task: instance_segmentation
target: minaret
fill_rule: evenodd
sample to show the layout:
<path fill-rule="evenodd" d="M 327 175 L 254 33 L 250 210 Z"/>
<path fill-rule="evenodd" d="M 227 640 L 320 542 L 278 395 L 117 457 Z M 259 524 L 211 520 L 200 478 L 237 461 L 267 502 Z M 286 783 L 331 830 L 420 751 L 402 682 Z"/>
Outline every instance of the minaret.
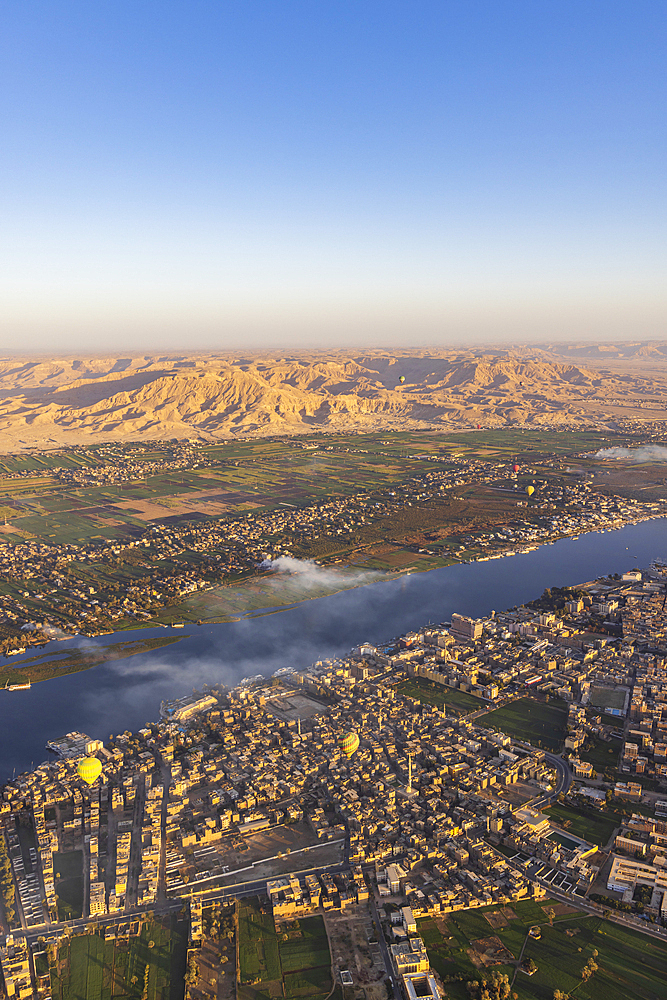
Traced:
<path fill-rule="evenodd" d="M 301 735 L 301 721 L 300 716 L 297 721 L 298 725 L 298 732 L 299 738 Z"/>
<path fill-rule="evenodd" d="M 412 790 L 412 761 L 413 755 L 408 753 L 408 762 L 409 768 L 408 781 L 408 785 L 407 789 L 409 794 Z"/>

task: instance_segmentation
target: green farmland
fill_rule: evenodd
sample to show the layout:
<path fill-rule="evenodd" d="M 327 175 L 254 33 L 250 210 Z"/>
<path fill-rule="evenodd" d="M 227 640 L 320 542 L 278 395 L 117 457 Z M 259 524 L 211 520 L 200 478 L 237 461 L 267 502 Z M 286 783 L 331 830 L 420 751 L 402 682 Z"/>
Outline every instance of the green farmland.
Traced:
<path fill-rule="evenodd" d="M 79 850 L 69 852 L 53 854 L 55 886 L 59 919 L 64 920 L 74 919 L 82 916 L 84 883 L 83 874 L 83 852 Z"/>
<path fill-rule="evenodd" d="M 526 696 L 518 701 L 491 712 L 483 717 L 483 725 L 487 728 L 496 729 L 518 739 L 522 739 L 551 751 L 558 752 L 562 749 L 568 713 L 567 705 L 559 700 L 546 703 L 538 702 Z"/>
<path fill-rule="evenodd" d="M 551 998 L 555 989 L 571 993 L 580 1000 L 665 1000 L 665 970 L 667 966 L 667 943 L 652 938 L 596 917 L 555 920 L 553 928 L 542 923 L 542 937 L 540 941 L 529 940 L 523 957 L 534 961 L 539 969 L 532 978 L 520 974 L 517 980 L 521 1000 Z M 581 981 L 581 970 L 592 956 L 594 950 L 599 951 L 595 960 L 600 968 L 586 984 Z M 568 930 L 576 932 L 572 937 L 567 935 Z"/>
<path fill-rule="evenodd" d="M 555 824 L 592 844 L 596 844 L 601 847 L 607 844 L 614 830 L 621 823 L 621 817 L 614 812 L 591 809 L 576 809 L 557 803 L 543 810 Z"/>
<path fill-rule="evenodd" d="M 238 944 L 240 979 L 240 984 L 252 984 L 273 982 L 281 979 L 281 970 L 277 938 L 273 918 L 268 905 L 263 908 L 255 898 L 243 902 L 238 909 Z"/>
<path fill-rule="evenodd" d="M 267 1000 L 278 997 L 293 998 L 322 998 L 328 995 L 332 987 L 331 972 L 331 960 L 326 930 L 321 916 L 303 918 L 281 925 L 278 934 L 268 904 L 262 905 L 257 898 L 240 902 L 238 909 L 238 947 L 240 974 L 239 997 L 243 1000 Z"/>
<path fill-rule="evenodd" d="M 397 693 L 425 703 L 434 705 L 442 710 L 445 705 L 449 713 L 454 709 L 457 713 L 466 714 L 480 709 L 485 706 L 485 702 L 461 690 L 447 687 L 419 677 L 415 677 L 401 683 L 397 688 Z"/>
<path fill-rule="evenodd" d="M 616 771 L 621 745 L 619 740 L 605 741 L 596 737 L 588 749 L 582 748 L 578 754 L 581 759 L 592 764 L 596 771 L 601 774 L 608 770 L 612 772 Z"/>
<path fill-rule="evenodd" d="M 106 941 L 98 934 L 79 935 L 62 941 L 50 956 L 51 987 L 53 1000 L 142 1000 L 173 1000 L 182 995 L 187 940 L 185 924 L 146 921 L 139 935 L 115 941 Z"/>
<path fill-rule="evenodd" d="M 509 974 L 510 982 L 517 972 L 512 988 L 520 1000 L 552 1000 L 555 990 L 561 990 L 580 1000 L 665 1000 L 664 971 L 667 966 L 667 943 L 621 927 L 611 922 L 572 911 L 571 907 L 561 908 L 545 900 L 512 902 L 508 907 L 488 907 L 449 914 L 444 918 L 421 920 L 418 925 L 433 967 L 443 979 L 449 1000 L 469 1000 L 466 982 L 490 977 L 493 971 Z M 503 964 L 480 969 L 472 960 L 476 950 L 473 943 L 496 937 L 506 950 L 502 953 Z M 533 959 L 538 971 L 530 977 L 517 970 L 518 959 L 525 944 L 523 960 Z M 581 970 L 593 956 L 599 968 L 588 982 L 582 982 Z M 541 927 L 541 940 L 534 940 L 528 936 L 529 927 L 536 924 Z M 551 927 L 546 911 L 551 904 L 556 907 L 556 916 Z"/>
<path fill-rule="evenodd" d="M 82 484 L 58 479 L 58 469 L 95 470 L 109 463 L 109 448 L 99 445 L 86 449 L 66 449 L 41 454 L 4 456 L 0 466 L 0 504 L 5 505 L 10 528 L 16 532 L 16 542 L 27 535 L 63 543 L 79 543 L 106 537 L 130 539 L 141 533 L 149 523 L 168 517 L 173 522 L 186 514 L 183 502 L 196 504 L 187 508 L 188 517 L 233 517 L 251 510 L 262 512 L 286 506 L 300 507 L 333 496 L 385 490 L 431 467 L 427 459 L 437 456 L 446 470 L 448 458 L 460 457 L 505 462 L 520 454 L 523 462 L 537 461 L 550 455 L 586 451 L 614 442 L 617 437 L 589 432 L 536 432 L 507 429 L 456 434 L 439 434 L 414 432 L 349 435 L 309 435 L 298 444 L 280 438 L 204 445 L 199 449 L 204 467 L 179 470 L 149 468 L 149 464 L 170 459 L 170 445 L 119 445 L 112 460 L 131 456 L 133 463 L 146 464 L 146 476 L 137 471 L 134 479 L 98 485 L 94 483 Z M 17 479 L 9 477 L 24 472 L 44 472 L 39 478 Z M 219 491 L 216 499 L 200 495 L 213 490 Z M 495 494 L 495 506 L 503 500 Z"/>

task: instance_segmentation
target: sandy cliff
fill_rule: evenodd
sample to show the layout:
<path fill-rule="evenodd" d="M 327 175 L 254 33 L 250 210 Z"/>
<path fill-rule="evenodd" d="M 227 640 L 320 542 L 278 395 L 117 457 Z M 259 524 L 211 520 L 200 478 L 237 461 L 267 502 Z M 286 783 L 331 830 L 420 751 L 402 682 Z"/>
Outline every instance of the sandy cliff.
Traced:
<path fill-rule="evenodd" d="M 626 345 L 523 348 L 512 351 L 444 351 L 295 354 L 256 354 L 247 357 L 218 353 L 161 356 L 15 357 L 0 359 L 0 450 L 5 452 L 37 447 L 126 439 L 196 438 L 206 440 L 325 430 L 441 428 L 518 425 L 610 425 L 620 418 L 647 420 L 664 419 L 667 394 L 667 348 L 660 345 Z"/>

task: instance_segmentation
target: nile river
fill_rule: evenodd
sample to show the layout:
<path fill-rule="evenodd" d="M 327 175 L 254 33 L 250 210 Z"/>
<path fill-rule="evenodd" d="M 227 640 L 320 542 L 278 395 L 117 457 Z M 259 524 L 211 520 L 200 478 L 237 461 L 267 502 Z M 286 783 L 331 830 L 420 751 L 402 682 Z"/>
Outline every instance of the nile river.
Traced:
<path fill-rule="evenodd" d="M 379 643 L 429 622 L 448 621 L 454 611 L 478 618 L 532 599 L 550 585 L 571 585 L 637 566 L 647 566 L 655 557 L 667 557 L 667 519 L 656 519 L 614 531 L 593 533 L 543 546 L 534 552 L 486 562 L 454 566 L 372 584 L 226 624 L 185 627 L 175 645 L 126 659 L 107 662 L 85 671 L 35 684 L 30 691 L 0 692 L 0 782 L 46 759 L 45 742 L 75 729 L 106 741 L 110 734 L 140 728 L 144 723 L 157 720 L 161 699 L 183 695 L 205 682 L 232 685 L 246 675 L 269 674 L 284 666 L 304 667 L 319 659 L 345 654 L 360 641 Z M 65 648 L 85 642 L 109 642 L 142 636 L 179 636 L 178 632 L 155 628 L 86 640 L 76 639 L 51 643 L 46 650 L 61 653 Z"/>

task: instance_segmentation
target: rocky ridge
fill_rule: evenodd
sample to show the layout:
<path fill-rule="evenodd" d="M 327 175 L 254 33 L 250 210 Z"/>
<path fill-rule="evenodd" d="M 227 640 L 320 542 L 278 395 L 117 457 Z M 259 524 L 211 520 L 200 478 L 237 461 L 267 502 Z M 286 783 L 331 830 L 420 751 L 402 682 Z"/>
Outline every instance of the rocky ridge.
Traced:
<path fill-rule="evenodd" d="M 553 346 L 507 350 L 332 352 L 315 354 L 259 353 L 245 357 L 228 353 L 72 357 L 12 357 L 0 359 L 0 450 L 4 452 L 40 447 L 117 440 L 181 438 L 210 440 L 278 434 L 301 434 L 317 430 L 442 429 L 510 426 L 614 426 L 618 420 L 647 421 L 664 420 L 667 394 L 667 349 L 643 344 L 559 348 L 560 355 Z"/>

